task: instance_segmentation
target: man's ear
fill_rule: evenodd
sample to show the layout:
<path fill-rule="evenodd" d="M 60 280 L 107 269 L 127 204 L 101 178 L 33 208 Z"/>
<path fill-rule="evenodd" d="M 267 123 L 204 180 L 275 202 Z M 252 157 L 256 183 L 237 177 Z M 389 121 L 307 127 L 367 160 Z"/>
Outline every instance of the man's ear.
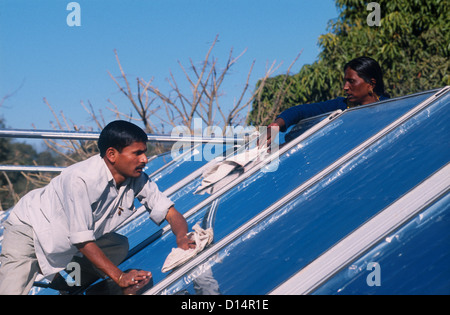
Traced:
<path fill-rule="evenodd" d="M 112 164 L 114 164 L 117 158 L 118 152 L 115 148 L 111 147 L 110 147 L 106 150 L 105 154 L 105 158 Z"/>

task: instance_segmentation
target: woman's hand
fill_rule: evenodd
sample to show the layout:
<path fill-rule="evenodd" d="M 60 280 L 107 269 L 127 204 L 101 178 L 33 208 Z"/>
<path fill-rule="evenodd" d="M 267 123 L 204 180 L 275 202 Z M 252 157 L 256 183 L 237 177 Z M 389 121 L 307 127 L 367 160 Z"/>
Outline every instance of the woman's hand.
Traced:
<path fill-rule="evenodd" d="M 279 132 L 280 131 L 284 131 L 285 127 L 285 123 L 283 119 L 278 117 L 275 121 L 267 126 L 266 133 L 264 134 L 258 139 L 257 144 L 259 148 L 263 147 L 265 144 L 269 149 L 271 144 L 273 137 L 274 139 Z"/>
<path fill-rule="evenodd" d="M 270 147 L 272 140 L 273 137 L 274 139 L 280 130 L 280 126 L 275 122 L 272 123 L 267 126 L 267 131 L 266 135 L 267 139 L 266 141 L 267 147 Z"/>

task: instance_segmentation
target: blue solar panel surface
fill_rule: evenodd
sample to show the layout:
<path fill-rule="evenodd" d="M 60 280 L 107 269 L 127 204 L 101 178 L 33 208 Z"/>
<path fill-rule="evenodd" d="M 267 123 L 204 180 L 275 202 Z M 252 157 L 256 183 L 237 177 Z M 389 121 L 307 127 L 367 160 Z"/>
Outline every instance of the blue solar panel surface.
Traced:
<path fill-rule="evenodd" d="M 190 267 L 172 279 L 171 273 L 162 273 L 161 268 L 167 256 L 176 244 L 173 233 L 165 230 L 166 224 L 156 226 L 145 211 L 117 231 L 130 239 L 130 257 L 119 266 L 122 270 L 133 268 L 152 271 L 155 286 L 168 278 L 172 280 L 158 293 L 169 294 L 266 294 L 288 279 L 362 224 L 384 209 L 449 162 L 450 152 L 450 110 L 449 93 L 439 98 L 413 117 L 394 127 L 386 134 L 307 186 L 291 199 L 276 207 L 279 201 L 315 177 L 328 167 L 362 144 L 437 92 L 429 91 L 348 110 L 331 120 L 314 133 L 297 139 L 318 122 L 325 120 L 326 115 L 302 122 L 291 132 L 280 136 L 282 154 L 275 165 L 257 164 L 247 176 L 241 176 L 213 196 L 193 194 L 201 182 L 201 177 L 195 176 L 176 189 L 171 189 L 209 162 L 193 158 L 205 148 L 199 145 L 187 155 L 175 161 L 168 152 L 150 160 L 146 171 L 162 191 L 171 191 L 168 195 L 175 203 L 176 209 L 185 215 L 190 229 L 197 223 L 213 226 L 214 241 L 209 248 L 212 254 L 205 255 L 201 263 Z M 352 263 L 313 293 L 317 294 L 410 294 L 434 292 L 440 294 L 450 294 L 449 260 L 449 197 L 448 195 L 392 234 L 391 239 L 406 236 L 402 242 L 383 242 Z M 382 266 L 384 283 L 381 287 L 368 287 L 362 265 L 376 258 Z M 214 245 L 230 237 L 238 229 L 271 207 L 275 208 L 267 216 L 231 238 L 224 246 L 214 250 Z M 33 294 L 57 294 L 52 289 L 34 289 Z M 399 285 L 408 275 L 415 274 L 406 285 Z M 428 250 L 418 253 L 413 250 L 420 245 Z M 216 156 L 223 155 L 224 151 L 217 151 Z"/>
<path fill-rule="evenodd" d="M 385 137 L 328 176 L 293 200 L 282 207 L 275 213 L 237 239 L 219 252 L 216 260 L 207 262 L 203 265 L 188 273 L 167 291 L 170 295 L 184 289 L 194 294 L 193 286 L 195 281 L 190 281 L 199 270 L 211 268 L 211 274 L 218 283 L 221 294 L 265 294 L 313 260 L 330 247 L 377 213 L 386 207 L 447 163 L 450 152 L 449 143 L 442 143 L 442 135 L 450 134 L 449 123 L 448 99 L 443 99 L 393 131 Z"/>

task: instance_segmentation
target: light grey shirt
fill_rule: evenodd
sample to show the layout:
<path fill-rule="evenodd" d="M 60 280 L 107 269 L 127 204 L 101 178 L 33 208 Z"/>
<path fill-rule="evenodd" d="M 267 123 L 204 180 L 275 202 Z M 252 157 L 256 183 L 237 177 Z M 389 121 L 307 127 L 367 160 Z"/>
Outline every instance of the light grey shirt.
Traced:
<path fill-rule="evenodd" d="M 96 155 L 82 162 L 77 163 L 65 169 L 45 187 L 32 191 L 22 198 L 14 208 L 9 219 L 12 224 L 28 224 L 33 228 L 35 249 L 39 264 L 42 272 L 45 276 L 53 274 L 65 268 L 77 251 L 75 244 L 92 241 L 113 230 L 135 212 L 134 202 L 136 198 L 150 211 L 150 217 L 156 224 L 160 224 L 165 218 L 168 210 L 173 204 L 144 173 L 139 178 L 128 178 L 118 189 L 109 168 L 100 156 Z"/>

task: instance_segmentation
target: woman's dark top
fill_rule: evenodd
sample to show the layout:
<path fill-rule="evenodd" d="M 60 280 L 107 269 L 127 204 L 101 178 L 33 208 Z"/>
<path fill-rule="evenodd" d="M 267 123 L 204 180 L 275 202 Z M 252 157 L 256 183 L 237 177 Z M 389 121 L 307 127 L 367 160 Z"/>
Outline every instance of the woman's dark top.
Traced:
<path fill-rule="evenodd" d="M 277 118 L 281 118 L 285 121 L 285 126 L 284 131 L 292 125 L 296 124 L 301 120 L 337 110 L 344 110 L 348 108 L 347 99 L 343 97 L 339 97 L 333 100 L 329 100 L 324 102 L 298 105 L 290 108 L 282 112 Z M 385 96 L 380 96 L 379 100 L 381 101 L 389 98 Z"/>

